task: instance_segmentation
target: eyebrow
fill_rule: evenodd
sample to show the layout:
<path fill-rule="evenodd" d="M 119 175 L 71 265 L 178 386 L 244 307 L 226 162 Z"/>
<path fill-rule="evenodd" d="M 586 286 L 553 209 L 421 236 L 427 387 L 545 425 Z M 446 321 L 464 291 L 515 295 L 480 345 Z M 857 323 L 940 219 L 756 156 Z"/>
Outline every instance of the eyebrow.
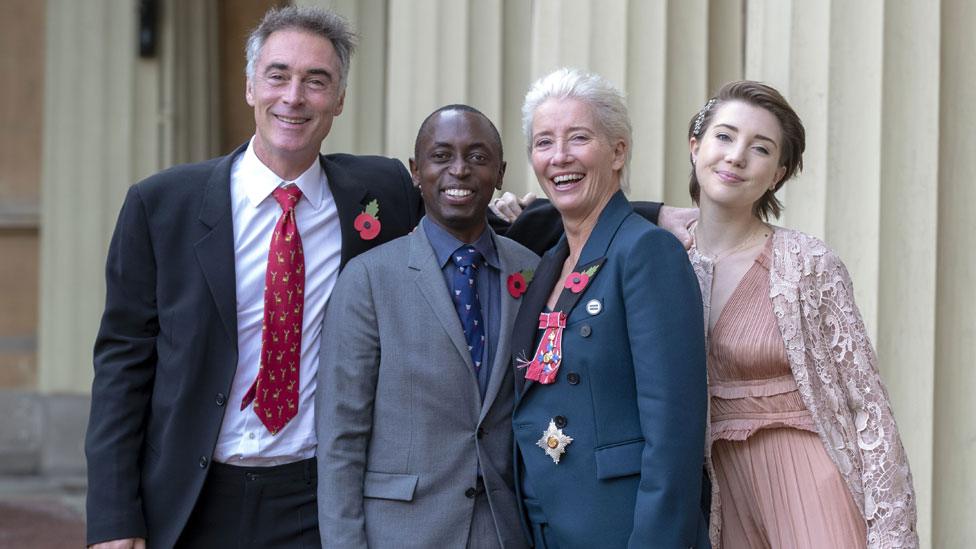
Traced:
<path fill-rule="evenodd" d="M 307 71 L 307 74 L 314 75 L 323 75 L 331 80 L 333 77 L 332 73 L 325 69 L 321 68 L 312 68 Z M 274 70 L 289 70 L 290 68 L 286 63 L 274 62 L 269 64 L 265 70 L 265 73 Z"/>
<path fill-rule="evenodd" d="M 466 147 L 469 149 L 473 149 L 478 148 L 489 149 L 490 147 L 487 142 L 478 141 L 471 143 Z M 456 143 L 444 141 L 436 141 L 431 145 L 435 148 L 442 147 L 452 148 L 456 146 Z"/>
<path fill-rule="evenodd" d="M 778 146 L 775 140 L 761 134 L 756 134 L 754 138 L 770 142 L 774 146 Z M 725 127 L 733 131 L 738 132 L 739 130 L 738 128 L 729 124 L 721 123 L 715 125 L 715 127 L 721 127 L 719 126 Z"/>
<path fill-rule="evenodd" d="M 585 126 L 573 126 L 566 129 L 566 133 L 570 133 L 579 131 L 583 131 L 590 134 L 597 133 L 592 128 Z M 533 134 L 532 137 L 534 138 L 539 136 L 550 135 L 555 135 L 557 132 L 550 130 L 544 130 Z"/>

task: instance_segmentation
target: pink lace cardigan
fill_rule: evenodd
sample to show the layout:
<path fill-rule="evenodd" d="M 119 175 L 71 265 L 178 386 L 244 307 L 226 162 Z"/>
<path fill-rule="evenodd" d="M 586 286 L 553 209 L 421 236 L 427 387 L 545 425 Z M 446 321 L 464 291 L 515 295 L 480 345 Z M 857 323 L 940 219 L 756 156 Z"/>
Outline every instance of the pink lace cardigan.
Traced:
<path fill-rule="evenodd" d="M 820 239 L 794 230 L 774 228 L 770 274 L 770 295 L 791 368 L 803 401 L 811 413 L 818 433 L 832 461 L 836 464 L 866 521 L 869 548 L 918 548 L 916 528 L 916 503 L 908 460 L 899 436 L 886 391 L 878 373 L 876 356 L 855 303 L 851 280 L 844 264 Z M 713 267 L 711 261 L 692 247 L 689 257 L 701 285 L 704 303 L 710 303 Z M 719 548 L 721 530 L 718 486 L 713 482 L 710 534 L 713 547 Z M 713 476 L 709 443 L 706 451 L 708 472 Z"/>

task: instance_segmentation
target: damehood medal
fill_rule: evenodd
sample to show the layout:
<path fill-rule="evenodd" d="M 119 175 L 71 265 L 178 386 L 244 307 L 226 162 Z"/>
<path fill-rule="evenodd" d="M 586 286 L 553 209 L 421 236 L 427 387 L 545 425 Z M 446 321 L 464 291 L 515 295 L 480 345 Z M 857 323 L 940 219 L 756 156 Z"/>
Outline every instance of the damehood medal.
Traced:
<path fill-rule="evenodd" d="M 551 419 L 548 428 L 544 431 L 542 436 L 537 442 L 537 446 L 541 448 L 553 460 L 555 464 L 558 464 L 562 455 L 566 452 L 566 448 L 573 440 L 573 438 L 563 433 L 562 429 L 557 428 L 555 422 Z"/>

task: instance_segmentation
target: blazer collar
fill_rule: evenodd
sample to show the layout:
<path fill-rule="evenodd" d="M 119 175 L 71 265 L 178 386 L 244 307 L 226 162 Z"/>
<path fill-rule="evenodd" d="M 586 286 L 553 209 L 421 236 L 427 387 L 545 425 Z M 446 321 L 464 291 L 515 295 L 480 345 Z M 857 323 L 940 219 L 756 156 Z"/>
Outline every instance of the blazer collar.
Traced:
<path fill-rule="evenodd" d="M 516 319 L 513 331 L 512 350 L 516 382 L 516 393 L 519 397 L 535 383 L 525 379 L 524 362 L 534 355 L 538 329 L 538 320 L 552 290 L 556 285 L 564 263 L 569 254 L 568 243 L 564 234 L 557 244 L 542 258 L 527 292 L 523 297 L 524 301 Z M 576 268 L 582 269 L 592 265 L 602 264 L 612 241 L 623 222 L 634 210 L 622 191 L 616 191 L 600 214 L 597 223 L 582 250 Z M 574 294 L 569 302 L 565 302 L 561 297 L 558 303 L 566 303 L 564 312 L 569 315 L 583 294 Z"/>
<path fill-rule="evenodd" d="M 438 321 L 454 346 L 461 365 L 466 371 L 471 383 L 469 397 L 473 403 L 478 403 L 481 399 L 478 381 L 474 373 L 474 368 L 460 322 L 443 276 L 425 232 L 423 229 L 414 231 L 405 237 L 409 240 L 407 267 L 414 273 L 413 278 L 421 294 L 431 308 Z M 460 364 L 455 360 L 446 359 L 444 364 Z"/>
<path fill-rule="evenodd" d="M 454 346 L 456 351 L 469 375 L 472 402 L 481 402 L 479 386 L 459 321 L 439 264 L 425 231 L 421 228 L 408 235 L 409 247 L 407 262 L 408 268 L 416 272 L 415 280 L 422 294 Z M 500 296 L 499 335 L 496 345 L 499 350 L 507 348 L 511 337 L 508 327 L 512 325 L 520 303 L 504 291 L 507 275 L 523 268 L 509 256 L 507 248 L 500 243 L 496 235 L 492 232 L 499 263 L 499 287 L 502 291 Z M 508 373 L 509 353 L 496 352 L 484 398 L 479 412 L 479 423 L 485 417 L 497 398 L 504 384 L 504 378 Z"/>
<path fill-rule="evenodd" d="M 633 212 L 633 208 L 622 191 L 617 191 L 612 197 L 600 214 L 597 223 L 584 246 L 578 261 L 578 266 L 591 264 L 606 256 L 609 246 L 624 220 L 628 216 Z M 561 241 L 566 239 L 564 235 Z"/>
<path fill-rule="evenodd" d="M 325 171 L 328 184 L 337 208 L 340 223 L 342 244 L 341 248 L 340 271 L 350 259 L 373 247 L 373 243 L 361 238 L 359 232 L 355 230 L 354 225 L 355 218 L 364 211 L 365 207 L 373 198 L 363 184 L 354 177 L 344 168 L 324 155 L 319 158 Z"/>
<path fill-rule="evenodd" d="M 225 217 L 229 220 L 232 216 L 230 190 L 230 178 L 232 165 L 235 158 L 246 150 L 248 143 L 244 143 L 230 154 L 218 160 L 205 185 L 204 194 L 198 219 L 208 227 L 213 228 Z"/>
<path fill-rule="evenodd" d="M 511 349 L 515 380 L 516 395 L 521 395 L 532 382 L 525 379 L 526 363 L 534 354 L 538 328 L 539 316 L 546 304 L 548 297 L 562 270 L 562 266 L 569 254 L 568 245 L 565 236 L 543 256 L 535 271 L 532 281 L 522 299 L 522 303 L 514 322 Z"/>
<path fill-rule="evenodd" d="M 515 272 L 531 266 L 522 264 L 510 253 L 510 248 L 507 243 L 496 237 L 495 246 L 498 255 L 499 269 L 499 301 L 500 305 L 499 318 L 499 332 L 496 343 L 496 350 L 480 416 L 479 422 L 485 418 L 498 396 L 504 384 L 505 377 L 511 374 L 510 369 L 510 352 L 502 352 L 506 349 L 510 349 L 511 341 L 513 336 L 512 329 L 521 302 L 506 291 L 508 276 Z"/>
<path fill-rule="evenodd" d="M 237 348 L 236 292 L 233 225 L 233 218 L 231 209 L 230 180 L 231 169 L 234 159 L 246 149 L 246 143 L 230 154 L 218 160 L 205 183 L 198 220 L 210 230 L 201 239 L 194 243 L 197 259 L 213 299 L 222 324 L 233 348 Z"/>

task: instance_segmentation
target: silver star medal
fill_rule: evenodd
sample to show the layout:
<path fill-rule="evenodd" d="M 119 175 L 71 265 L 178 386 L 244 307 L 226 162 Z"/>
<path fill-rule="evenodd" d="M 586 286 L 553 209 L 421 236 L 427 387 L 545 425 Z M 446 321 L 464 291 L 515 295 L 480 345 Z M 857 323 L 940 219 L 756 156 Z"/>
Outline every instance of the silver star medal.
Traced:
<path fill-rule="evenodd" d="M 566 452 L 566 448 L 573 440 L 573 438 L 563 433 L 562 429 L 556 427 L 554 420 L 550 420 L 550 424 L 536 444 L 558 465 L 562 454 Z"/>

